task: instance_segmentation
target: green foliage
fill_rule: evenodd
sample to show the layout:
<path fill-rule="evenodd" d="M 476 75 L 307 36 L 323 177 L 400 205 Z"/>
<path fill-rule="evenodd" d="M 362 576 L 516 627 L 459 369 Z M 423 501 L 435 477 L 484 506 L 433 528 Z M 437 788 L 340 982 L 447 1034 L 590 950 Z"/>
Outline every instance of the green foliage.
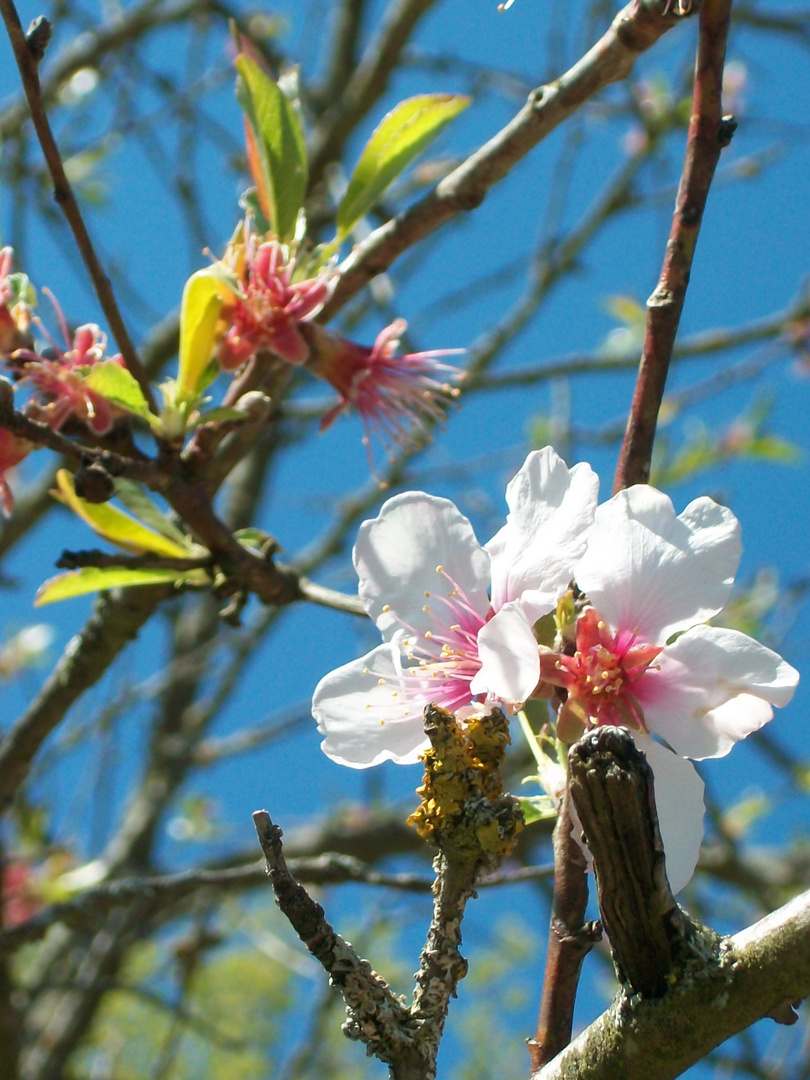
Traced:
<path fill-rule="evenodd" d="M 354 170 L 337 214 L 338 240 L 345 238 L 357 222 L 373 205 L 382 193 L 436 137 L 450 121 L 470 104 L 471 98 L 461 95 L 434 94 L 416 96 L 402 102 L 384 117 L 368 141 Z"/>
<path fill-rule="evenodd" d="M 779 465 L 796 465 L 801 457 L 801 450 L 797 445 L 767 430 L 771 409 L 770 400 L 757 400 L 748 411 L 739 417 L 718 434 L 704 425 L 695 426 L 679 449 L 673 451 L 666 436 L 659 439 L 650 482 L 655 486 L 664 489 L 693 478 L 716 467 L 734 460 L 742 460 Z M 670 408 L 668 419 L 673 415 Z"/>
<path fill-rule="evenodd" d="M 266 199 L 266 205 L 262 206 L 278 239 L 287 243 L 295 238 L 299 212 L 303 205 L 307 186 L 308 170 L 306 146 L 303 132 L 295 107 L 280 87 L 269 78 L 254 61 L 244 54 L 236 58 L 236 65 L 241 77 L 237 87 L 237 98 L 244 112 L 254 140 L 255 150 L 261 175 L 255 176 L 261 203 Z"/>
<path fill-rule="evenodd" d="M 277 1044 L 290 1003 L 289 971 L 256 949 L 230 950 L 202 956 L 189 977 L 181 1009 L 174 1006 L 179 989 L 166 991 L 167 978 L 176 984 L 183 979 L 183 964 L 189 959 L 182 940 L 161 946 L 151 945 L 137 947 L 120 981 L 122 988 L 107 995 L 91 1036 L 79 1059 L 90 1072 L 94 1061 L 104 1060 L 118 1080 L 144 1080 L 153 1075 L 156 1062 L 163 1060 L 166 1066 L 160 1080 L 206 1080 L 228 1076 L 229 1080 L 266 1080 L 278 1062 Z M 166 1050 L 173 1041 L 171 1054 Z"/>
<path fill-rule="evenodd" d="M 159 533 L 107 503 L 95 504 L 79 497 L 76 493 L 72 475 L 63 468 L 57 474 L 58 492 L 56 496 L 103 537 L 126 551 L 138 554 L 146 552 L 171 558 L 187 558 L 191 554 L 199 554 L 201 550 L 187 540 L 180 542 L 169 538 L 163 530 Z"/>
<path fill-rule="evenodd" d="M 107 360 L 88 368 L 84 380 L 86 386 L 116 406 L 143 419 L 155 429 L 160 429 L 160 419 L 150 410 L 140 386 L 130 371 L 113 360 Z"/>
<path fill-rule="evenodd" d="M 179 369 L 177 384 L 179 400 L 186 402 L 194 401 L 201 389 L 201 385 L 214 352 L 215 330 L 222 306 L 221 293 L 222 286 L 215 273 L 205 270 L 193 274 L 186 283 L 182 296 L 180 322 Z"/>
<path fill-rule="evenodd" d="M 188 578 L 189 574 L 168 569 L 156 570 L 115 567 L 98 568 L 94 567 L 86 567 L 47 579 L 36 593 L 34 606 L 39 606 L 93 592 L 107 590 L 119 587 L 130 587 L 183 581 Z"/>

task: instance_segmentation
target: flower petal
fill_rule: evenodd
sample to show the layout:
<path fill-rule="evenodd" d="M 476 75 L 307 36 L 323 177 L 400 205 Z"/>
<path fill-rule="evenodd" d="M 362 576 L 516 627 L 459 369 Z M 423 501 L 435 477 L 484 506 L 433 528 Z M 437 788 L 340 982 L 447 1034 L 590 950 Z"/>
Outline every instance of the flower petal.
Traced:
<path fill-rule="evenodd" d="M 571 581 L 574 564 L 584 550 L 587 530 L 592 523 L 598 495 L 598 478 L 588 464 L 575 465 L 571 471 L 550 446 L 530 454 L 507 488 L 506 499 L 510 511 L 505 525 L 486 546 L 492 558 L 492 605 L 496 612 L 510 600 L 522 599 L 530 624 L 551 611 Z"/>
<path fill-rule="evenodd" d="M 676 755 L 647 736 L 633 733 L 634 741 L 646 756 L 654 775 L 654 790 L 660 830 L 665 852 L 667 876 L 673 893 L 677 894 L 692 878 L 698 858 L 703 835 L 703 819 L 705 810 L 703 801 L 704 785 L 691 762 Z"/>
<path fill-rule="evenodd" d="M 798 681 L 798 672 L 777 654 L 746 635 L 733 630 L 702 625 L 690 628 L 661 654 L 661 672 L 651 672 L 639 685 L 639 697 L 642 702 L 648 727 L 663 737 L 677 753 L 696 759 L 723 756 L 738 741 L 761 727 L 772 718 L 772 705 L 782 707 L 790 701 Z"/>
<path fill-rule="evenodd" d="M 523 703 L 537 687 L 540 674 L 538 647 L 533 632 L 520 603 L 513 602 L 504 606 L 478 633 L 478 651 L 482 666 L 471 682 L 470 691 L 476 695 L 483 693 L 493 695 L 508 704 Z"/>
<path fill-rule="evenodd" d="M 635 631 L 646 643 L 662 645 L 673 633 L 713 617 L 727 602 L 741 553 L 740 528 L 733 512 L 705 497 L 697 498 L 677 518 L 669 497 L 649 486 L 640 485 L 622 491 L 597 509 L 585 554 L 575 569 L 577 582 L 595 608 L 617 629 Z"/>
<path fill-rule="evenodd" d="M 459 621 L 461 608 L 466 604 L 476 617 L 471 620 L 479 624 L 488 612 L 489 556 L 478 542 L 468 519 L 448 500 L 417 492 L 406 492 L 387 500 L 377 518 L 362 523 L 354 550 L 354 564 L 360 579 L 359 591 L 366 610 L 376 623 L 384 638 L 389 639 L 402 627 L 422 634 L 446 623 L 446 599 L 457 587 L 459 594 L 454 600 L 451 623 Z"/>
<path fill-rule="evenodd" d="M 411 708 L 403 696 L 395 696 L 402 670 L 398 645 L 386 642 L 363 657 L 334 670 L 320 681 L 313 695 L 312 713 L 318 724 L 318 729 L 325 737 L 321 745 L 323 752 L 335 762 L 354 768 L 368 768 L 389 759 L 401 765 L 414 763 L 429 744 L 424 732 L 421 707 Z"/>

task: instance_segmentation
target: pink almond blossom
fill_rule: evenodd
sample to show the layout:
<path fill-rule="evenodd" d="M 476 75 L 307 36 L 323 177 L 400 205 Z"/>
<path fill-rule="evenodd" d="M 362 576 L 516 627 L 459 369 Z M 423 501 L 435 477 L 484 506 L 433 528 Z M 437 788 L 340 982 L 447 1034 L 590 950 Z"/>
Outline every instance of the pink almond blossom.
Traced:
<path fill-rule="evenodd" d="M 245 243 L 243 272 L 240 276 L 241 294 L 226 302 L 223 314 L 230 324 L 219 350 L 219 363 L 227 370 L 236 369 L 260 348 L 269 349 L 288 363 L 301 364 L 309 357 L 309 348 L 300 331 L 300 325 L 315 316 L 332 293 L 335 279 L 330 267 L 313 278 L 295 281 L 295 262 L 288 248 L 275 240 L 259 244 L 253 236 Z"/>
<path fill-rule="evenodd" d="M 407 445 L 416 433 L 425 432 L 431 425 L 444 420 L 449 403 L 461 392 L 452 383 L 465 375 L 460 369 L 442 362 L 441 357 L 462 353 L 460 349 L 437 350 L 408 354 L 398 354 L 400 340 L 407 327 L 405 320 L 397 319 L 379 333 L 373 347 L 362 346 L 341 338 L 314 324 L 303 329 L 311 354 L 305 366 L 314 374 L 328 381 L 338 392 L 339 400 L 321 419 L 321 430 L 328 428 L 340 413 L 353 406 L 359 414 L 365 430 L 365 441 L 369 445 L 372 432 L 376 432 L 390 456 L 392 444 Z"/>
<path fill-rule="evenodd" d="M 401 764 L 414 763 L 427 746 L 421 713 L 430 701 L 461 714 L 472 703 L 500 702 L 512 712 L 535 690 L 541 669 L 531 622 L 552 610 L 570 581 L 573 564 L 583 551 L 586 533 L 595 509 L 598 480 L 586 464 L 569 469 L 550 447 L 531 453 L 508 489 L 509 516 L 506 525 L 486 548 L 480 545 L 467 518 L 450 501 L 418 492 L 402 493 L 385 502 L 378 517 L 362 524 L 353 554 L 363 605 L 383 636 L 383 644 L 358 660 L 345 664 L 322 679 L 313 696 L 313 714 L 324 737 L 321 749 L 336 762 L 361 769 L 389 759 Z M 531 597 L 530 615 L 524 609 L 520 597 L 525 590 Z"/>
<path fill-rule="evenodd" d="M 702 836 L 702 784 L 689 760 L 719 757 L 772 718 L 773 707 L 787 705 L 798 682 L 798 673 L 776 653 L 739 631 L 706 625 L 728 602 L 741 551 L 739 523 L 731 511 L 704 497 L 691 502 L 678 517 L 668 497 L 651 487 L 639 486 L 620 492 L 597 510 L 585 553 L 574 567 L 574 578 L 588 605 L 577 620 L 572 655 L 542 651 L 542 679 L 567 692 L 558 717 L 558 735 L 571 743 L 588 727 L 606 724 L 626 727 L 649 759 L 655 775 L 656 797 L 671 886 L 675 892 L 692 876 Z"/>
<path fill-rule="evenodd" d="M 31 416 L 57 430 L 72 416 L 83 422 L 98 435 L 104 435 L 109 431 L 116 417 L 123 415 L 121 411 L 86 384 L 87 369 L 106 359 L 124 367 L 122 356 L 105 357 L 107 338 L 96 324 L 85 324 L 77 328 L 71 341 L 61 310 L 57 310 L 68 350 L 62 350 L 52 342 L 51 355 L 40 355 L 30 350 L 20 349 L 13 355 L 20 381 L 35 388 L 44 401 L 31 403 Z"/>

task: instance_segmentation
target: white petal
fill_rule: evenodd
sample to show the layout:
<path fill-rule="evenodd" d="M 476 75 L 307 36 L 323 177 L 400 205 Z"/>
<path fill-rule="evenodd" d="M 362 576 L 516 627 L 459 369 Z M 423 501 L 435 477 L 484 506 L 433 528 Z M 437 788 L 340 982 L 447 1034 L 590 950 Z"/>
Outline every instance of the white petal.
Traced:
<path fill-rule="evenodd" d="M 496 697 L 508 704 L 524 702 L 537 686 L 540 674 L 538 647 L 530 625 L 519 603 L 511 603 L 502 608 L 478 633 L 478 650 L 482 666 L 471 682 L 470 688 L 473 695 L 485 693 Z"/>
<path fill-rule="evenodd" d="M 667 876 L 673 893 L 677 894 L 691 879 L 698 859 L 703 833 L 704 801 L 704 785 L 691 762 L 679 757 L 647 736 L 633 733 L 634 741 L 646 755 L 654 776 L 655 797 L 661 835 L 665 851 Z"/>
<path fill-rule="evenodd" d="M 506 498 L 509 510 L 506 524 L 486 546 L 492 558 L 492 605 L 496 612 L 510 600 L 521 599 L 531 624 L 552 610 L 572 579 L 574 563 L 584 551 L 586 533 L 593 520 L 598 494 L 598 478 L 588 464 L 578 464 L 570 470 L 550 446 L 531 453 L 507 487 Z"/>
<path fill-rule="evenodd" d="M 421 706 L 408 702 L 399 690 L 401 667 L 399 650 L 395 644 L 385 643 L 364 657 L 334 670 L 320 681 L 313 695 L 312 713 L 324 738 L 321 747 L 325 754 L 337 763 L 356 768 L 366 768 L 388 760 L 401 764 L 415 763 L 429 744 L 424 732 Z"/>
<path fill-rule="evenodd" d="M 697 759 L 724 756 L 734 744 L 772 719 L 772 705 L 783 706 L 790 701 L 798 681 L 798 672 L 777 654 L 746 635 L 730 629 L 697 625 L 679 637 L 661 654 L 661 672 L 650 672 L 638 685 L 648 727 L 663 737 L 677 753 Z"/>
<path fill-rule="evenodd" d="M 693 501 L 677 518 L 668 496 L 644 484 L 622 491 L 597 509 L 595 522 L 588 538 L 588 548 L 575 570 L 577 583 L 594 606 L 615 629 L 635 630 L 646 643 L 661 645 L 675 632 L 711 618 L 726 604 L 741 553 L 740 526 L 732 512 L 705 497 Z"/>
<path fill-rule="evenodd" d="M 446 605 L 438 598 L 452 593 L 453 585 L 436 570 L 439 566 L 456 583 L 462 596 L 481 618 L 488 612 L 489 557 L 475 537 L 471 524 L 450 501 L 418 492 L 408 492 L 393 497 L 384 504 L 378 517 L 362 523 L 354 550 L 354 564 L 360 579 L 359 591 L 365 607 L 387 640 L 403 626 L 422 632 L 436 629 L 436 619 L 445 626 Z M 437 598 L 432 614 L 422 610 L 431 602 L 426 593 Z M 449 622 L 460 621 L 455 611 Z"/>

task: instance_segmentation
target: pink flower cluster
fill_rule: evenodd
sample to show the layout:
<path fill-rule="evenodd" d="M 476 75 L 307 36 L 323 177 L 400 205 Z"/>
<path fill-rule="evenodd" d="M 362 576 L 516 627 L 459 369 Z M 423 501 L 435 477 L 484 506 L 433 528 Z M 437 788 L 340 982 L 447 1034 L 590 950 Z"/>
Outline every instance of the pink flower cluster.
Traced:
<path fill-rule="evenodd" d="M 31 386 L 39 393 L 39 399 L 31 404 L 30 411 L 33 418 L 45 422 L 55 430 L 60 429 L 70 417 L 76 418 L 98 435 L 106 435 L 120 412 L 104 398 L 85 384 L 88 369 L 105 359 L 124 367 L 122 356 L 105 357 L 106 336 L 96 324 L 86 324 L 77 328 L 70 342 L 67 329 L 62 319 L 67 348 L 63 350 L 54 345 L 46 354 L 39 355 L 30 350 L 20 349 L 14 355 L 15 370 L 20 382 Z"/>
<path fill-rule="evenodd" d="M 12 275 L 12 250 L 4 247 L 0 252 L 0 352 L 17 382 L 32 389 L 34 394 L 23 407 L 24 414 L 57 430 L 73 417 L 101 437 L 109 431 L 121 411 L 87 385 L 86 378 L 89 369 L 105 359 L 124 366 L 121 356 L 105 357 L 106 337 L 95 324 L 82 325 L 70 336 L 64 316 L 54 300 L 54 305 L 66 346 L 63 350 L 45 333 L 51 345 L 41 353 L 35 352 L 29 330 L 32 320 L 29 294 L 34 295 L 24 275 Z M 25 459 L 34 444 L 0 427 L 0 500 L 4 514 L 9 515 L 13 505 L 12 495 L 5 473 Z"/>
<path fill-rule="evenodd" d="M 407 324 L 400 318 L 381 331 L 372 347 L 362 346 L 329 332 L 312 322 L 334 291 L 336 276 L 329 265 L 312 278 L 299 278 L 294 258 L 288 248 L 274 239 L 260 243 L 252 236 L 225 259 L 225 265 L 236 263 L 239 288 L 225 302 L 222 315 L 229 325 L 217 354 L 223 369 L 234 370 L 264 348 L 290 364 L 304 365 L 310 373 L 329 382 L 339 393 L 339 401 L 322 417 L 321 428 L 326 429 L 340 413 L 353 406 L 360 415 L 367 439 L 375 432 L 389 451 L 392 443 L 406 444 L 413 434 L 445 418 L 447 405 L 459 392 L 451 383 L 463 374 L 456 368 L 442 362 L 441 357 L 461 350 L 432 351 L 400 355 L 396 352 Z"/>
<path fill-rule="evenodd" d="M 316 316 L 334 288 L 334 278 L 328 270 L 313 278 L 295 281 L 295 264 L 286 248 L 276 240 L 260 243 L 252 236 L 246 242 L 244 252 L 244 266 L 240 281 L 241 293 L 228 302 L 223 313 L 231 325 L 220 346 L 219 361 L 224 369 L 233 371 L 260 349 L 268 349 L 287 362 L 295 364 L 303 363 L 310 354 L 299 325 Z"/>

